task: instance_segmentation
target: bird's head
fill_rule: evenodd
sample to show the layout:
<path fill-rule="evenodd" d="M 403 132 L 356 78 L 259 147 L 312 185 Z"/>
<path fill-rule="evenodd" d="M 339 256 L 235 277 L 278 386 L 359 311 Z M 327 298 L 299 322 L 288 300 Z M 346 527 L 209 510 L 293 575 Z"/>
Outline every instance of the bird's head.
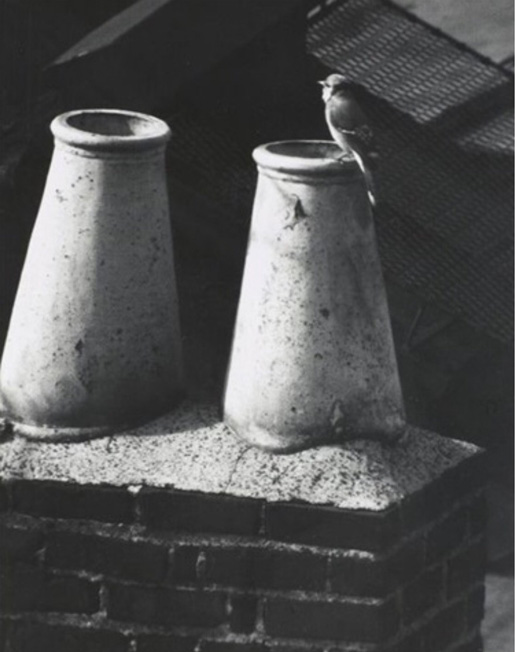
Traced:
<path fill-rule="evenodd" d="M 330 75 L 324 80 L 317 82 L 323 86 L 322 94 L 323 100 L 327 102 L 335 93 L 349 89 L 352 85 L 352 83 L 346 76 L 335 73 Z"/>

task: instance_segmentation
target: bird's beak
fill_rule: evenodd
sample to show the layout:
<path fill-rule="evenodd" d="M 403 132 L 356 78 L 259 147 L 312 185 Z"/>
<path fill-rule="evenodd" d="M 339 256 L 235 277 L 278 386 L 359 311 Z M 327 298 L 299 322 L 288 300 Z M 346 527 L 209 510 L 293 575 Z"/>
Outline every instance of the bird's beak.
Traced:
<path fill-rule="evenodd" d="M 322 86 L 323 86 L 327 85 L 325 84 L 325 80 L 319 80 L 315 83 L 317 83 Z"/>

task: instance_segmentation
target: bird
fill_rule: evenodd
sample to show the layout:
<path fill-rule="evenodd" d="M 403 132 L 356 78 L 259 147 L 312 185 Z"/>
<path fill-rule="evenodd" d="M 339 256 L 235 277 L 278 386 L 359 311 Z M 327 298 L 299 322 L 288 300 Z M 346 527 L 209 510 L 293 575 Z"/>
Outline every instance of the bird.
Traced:
<path fill-rule="evenodd" d="M 373 165 L 378 156 L 375 148 L 374 135 L 367 118 L 356 98 L 356 90 L 360 87 L 343 75 L 332 73 L 324 80 L 317 82 L 323 86 L 322 97 L 325 104 L 325 118 L 332 137 L 343 152 L 343 156 L 350 152 L 356 161 L 364 177 L 369 200 L 372 207 L 376 207 L 376 199 L 372 171 Z"/>

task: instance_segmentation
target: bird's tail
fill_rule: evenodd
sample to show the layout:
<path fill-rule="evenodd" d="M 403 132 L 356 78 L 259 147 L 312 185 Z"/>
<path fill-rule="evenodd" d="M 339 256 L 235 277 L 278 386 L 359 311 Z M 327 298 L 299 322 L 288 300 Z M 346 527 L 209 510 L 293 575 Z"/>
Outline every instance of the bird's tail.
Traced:
<path fill-rule="evenodd" d="M 366 163 L 362 154 L 352 147 L 352 152 L 357 163 L 364 176 L 367 192 L 368 197 L 372 207 L 375 208 L 376 206 L 375 190 L 375 186 L 370 168 Z"/>

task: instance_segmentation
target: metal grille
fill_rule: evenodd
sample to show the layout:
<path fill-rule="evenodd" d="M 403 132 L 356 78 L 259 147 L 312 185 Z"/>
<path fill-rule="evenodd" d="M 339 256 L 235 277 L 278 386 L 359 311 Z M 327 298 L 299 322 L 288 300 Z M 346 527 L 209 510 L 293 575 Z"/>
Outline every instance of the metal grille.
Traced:
<path fill-rule="evenodd" d="M 377 0 L 353 0 L 343 3 L 313 25 L 308 32 L 308 49 L 327 66 L 344 73 L 363 86 L 370 94 L 367 108 L 379 134 L 383 160 L 380 182 L 384 201 L 377 215 L 378 236 L 384 267 L 395 279 L 474 325 L 504 340 L 511 340 L 513 327 L 512 240 L 513 200 L 513 76 L 388 4 Z"/>
<path fill-rule="evenodd" d="M 448 312 L 503 341 L 511 340 L 513 328 L 513 294 L 512 273 L 513 251 L 513 75 L 382 0 L 349 0 L 327 4 L 311 18 L 307 38 L 308 48 L 323 72 L 340 70 L 362 86 L 364 104 L 377 133 L 382 162 L 378 180 L 380 199 L 376 220 L 380 251 L 386 274 L 427 302 L 435 302 Z M 238 128 L 243 116 L 231 113 L 231 108 L 196 115 L 190 111 L 179 111 L 169 119 L 175 135 L 171 164 L 175 174 L 222 205 L 227 218 L 221 229 L 241 228 L 249 222 L 256 173 L 250 155 L 252 148 L 265 141 L 293 137 L 328 137 L 317 87 L 310 89 L 299 86 L 297 97 L 279 98 L 272 107 L 249 108 L 244 123 L 256 125 L 256 129 Z M 302 112 L 304 124 L 292 125 Z"/>

